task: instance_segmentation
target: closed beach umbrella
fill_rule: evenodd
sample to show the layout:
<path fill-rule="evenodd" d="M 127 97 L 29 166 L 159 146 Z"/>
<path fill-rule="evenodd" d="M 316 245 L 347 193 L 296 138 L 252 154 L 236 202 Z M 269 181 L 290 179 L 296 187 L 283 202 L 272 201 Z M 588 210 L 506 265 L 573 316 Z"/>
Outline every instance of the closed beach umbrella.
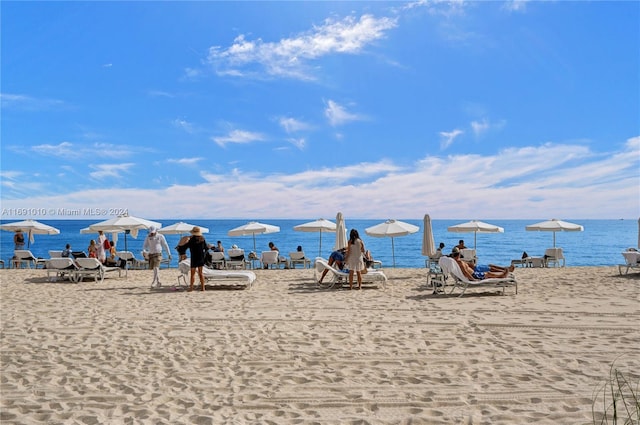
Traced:
<path fill-rule="evenodd" d="M 347 239 L 346 228 L 344 218 L 342 213 L 338 212 L 336 216 L 336 240 L 334 249 L 337 250 L 347 247 Z"/>
<path fill-rule="evenodd" d="M 548 231 L 553 232 L 553 247 L 556 248 L 556 232 L 563 231 L 582 231 L 584 230 L 583 226 L 576 224 L 556 219 L 549 220 L 530 225 L 525 227 L 527 231 Z"/>
<path fill-rule="evenodd" d="M 423 256 L 432 257 L 436 252 L 435 244 L 433 236 L 431 221 L 429 214 L 425 214 L 423 221 L 423 231 L 422 250 L 421 252 Z"/>
<path fill-rule="evenodd" d="M 162 228 L 157 233 L 166 234 L 177 234 L 181 235 L 183 234 L 190 233 L 194 226 L 199 227 L 202 233 L 208 233 L 209 229 L 205 227 L 197 225 L 187 223 L 183 222 L 178 222 Z"/>
<path fill-rule="evenodd" d="M 104 232 L 111 233 L 124 231 L 125 235 L 125 252 L 127 249 L 127 234 L 131 234 L 136 239 L 139 230 L 145 230 L 151 227 L 161 228 L 161 223 L 156 222 L 129 215 L 122 215 L 100 222 L 93 224 L 88 227 L 93 231 L 101 230 Z"/>
<path fill-rule="evenodd" d="M 392 244 L 393 267 L 395 267 L 395 256 L 394 239 L 395 237 L 404 236 L 418 232 L 419 227 L 399 220 L 389 219 L 382 223 L 365 229 L 366 234 L 373 237 L 390 237 Z"/>
<path fill-rule="evenodd" d="M 245 236 L 252 235 L 253 237 L 254 252 L 257 252 L 256 247 L 255 234 L 262 234 L 275 233 L 280 231 L 280 227 L 276 226 L 262 223 L 258 222 L 250 222 L 228 231 L 228 236 Z"/>
<path fill-rule="evenodd" d="M 20 231 L 28 233 L 28 247 L 30 247 L 30 243 L 34 241 L 34 234 L 50 235 L 54 235 L 60 233 L 59 229 L 53 227 L 37 221 L 33 220 L 24 220 L 24 221 L 9 223 L 0 225 L 0 229 L 2 230 L 14 232 Z"/>
<path fill-rule="evenodd" d="M 474 233 L 474 249 L 476 248 L 477 240 L 477 233 L 504 233 L 504 228 L 491 224 L 475 220 L 471 221 L 448 227 L 447 229 L 449 232 L 464 233 Z"/>
<path fill-rule="evenodd" d="M 295 231 L 310 232 L 319 232 L 320 235 L 319 250 L 318 256 L 321 256 L 322 238 L 322 232 L 336 232 L 336 224 L 326 219 L 320 218 L 320 219 L 310 222 L 295 226 L 294 229 Z"/>

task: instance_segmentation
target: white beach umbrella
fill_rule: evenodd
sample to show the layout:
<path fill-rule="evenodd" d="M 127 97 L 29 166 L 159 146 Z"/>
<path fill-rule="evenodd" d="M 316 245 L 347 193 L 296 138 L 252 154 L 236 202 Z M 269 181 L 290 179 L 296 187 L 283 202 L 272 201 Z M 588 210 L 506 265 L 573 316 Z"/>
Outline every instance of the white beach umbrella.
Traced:
<path fill-rule="evenodd" d="M 209 229 L 201 226 L 187 223 L 183 222 L 179 222 L 163 227 L 157 232 L 163 234 L 177 234 L 181 235 L 183 234 L 190 233 L 194 226 L 199 227 L 202 233 L 208 233 Z"/>
<path fill-rule="evenodd" d="M 391 237 L 393 262 L 393 267 L 395 267 L 395 258 L 394 237 L 404 236 L 418 232 L 419 227 L 399 220 L 389 219 L 382 223 L 365 229 L 366 234 L 373 237 Z"/>
<path fill-rule="evenodd" d="M 348 240 L 346 232 L 346 228 L 344 218 L 342 213 L 338 212 L 336 216 L 336 240 L 334 248 L 336 250 L 342 249 L 347 247 L 347 240 Z"/>
<path fill-rule="evenodd" d="M 423 231 L 422 250 L 421 252 L 423 256 L 431 257 L 435 255 L 436 251 L 431 222 L 430 216 L 426 213 L 423 220 Z"/>
<path fill-rule="evenodd" d="M 553 232 L 553 247 L 556 248 L 556 232 L 563 231 L 582 231 L 584 230 L 583 226 L 576 224 L 556 219 L 553 219 L 545 221 L 526 226 L 525 229 L 528 231 L 549 231 Z"/>
<path fill-rule="evenodd" d="M 477 242 L 477 233 L 504 233 L 504 228 L 491 224 L 476 220 L 471 221 L 448 227 L 447 229 L 449 232 L 462 233 L 474 233 L 474 249 L 476 248 Z"/>
<path fill-rule="evenodd" d="M 153 226 L 160 230 L 161 226 L 161 223 L 156 222 L 129 215 L 123 215 L 90 225 L 89 228 L 94 231 L 102 230 L 104 232 L 110 233 L 124 231 L 125 235 L 125 252 L 127 249 L 127 235 L 130 234 L 136 239 L 139 230 L 146 230 Z"/>
<path fill-rule="evenodd" d="M 50 235 L 54 235 L 60 233 L 59 229 L 53 227 L 37 221 L 29 219 L 27 220 L 0 225 L 0 229 L 2 230 L 14 232 L 20 231 L 28 233 L 28 247 L 30 247 L 30 243 L 34 242 L 34 234 Z"/>
<path fill-rule="evenodd" d="M 330 221 L 323 218 L 310 222 L 295 226 L 294 227 L 294 231 L 311 232 L 319 232 L 320 236 L 319 247 L 319 251 L 318 256 L 321 256 L 322 238 L 322 232 L 336 232 L 336 224 Z"/>
<path fill-rule="evenodd" d="M 250 222 L 228 231 L 228 236 L 245 236 L 252 235 L 253 237 L 254 252 L 256 252 L 256 245 L 255 234 L 264 234 L 275 233 L 280 231 L 280 227 L 278 226 L 266 224 L 258 222 Z"/>

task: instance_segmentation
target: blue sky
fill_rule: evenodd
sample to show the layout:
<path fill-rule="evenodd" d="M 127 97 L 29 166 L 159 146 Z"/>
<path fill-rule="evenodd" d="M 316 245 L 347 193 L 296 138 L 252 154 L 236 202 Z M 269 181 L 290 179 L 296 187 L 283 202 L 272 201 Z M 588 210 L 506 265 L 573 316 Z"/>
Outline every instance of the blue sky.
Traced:
<path fill-rule="evenodd" d="M 420 218 L 426 213 L 440 219 L 545 218 L 635 218 L 640 214 L 640 2 L 605 2 L 465 2 L 20 2 L 2 1 L 1 122 L 2 219 L 24 218 L 25 211 L 37 218 L 99 218 L 65 216 L 61 209 L 103 211 L 128 210 L 130 214 L 151 218 L 332 218 L 339 211 L 352 218 Z"/>

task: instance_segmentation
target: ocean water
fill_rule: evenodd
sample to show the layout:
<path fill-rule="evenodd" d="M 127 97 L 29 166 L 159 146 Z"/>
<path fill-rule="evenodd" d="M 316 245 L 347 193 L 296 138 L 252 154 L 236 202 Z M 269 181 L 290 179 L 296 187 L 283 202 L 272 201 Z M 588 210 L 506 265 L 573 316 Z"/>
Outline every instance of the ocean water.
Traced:
<path fill-rule="evenodd" d="M 584 226 L 584 232 L 556 232 L 556 246 L 563 248 L 567 266 L 594 266 L 615 265 L 623 262 L 622 251 L 629 247 L 636 247 L 638 243 L 638 219 L 592 220 L 567 220 Z M 553 247 L 553 232 L 526 232 L 525 226 L 545 220 L 482 220 L 505 228 L 504 233 L 488 234 L 477 234 L 477 256 L 481 264 L 493 263 L 507 265 L 525 251 L 531 256 L 542 256 L 546 248 Z M 264 219 L 259 222 L 280 226 L 280 232 L 255 236 L 256 249 L 258 253 L 268 249 L 268 242 L 273 241 L 284 256 L 301 245 L 308 257 L 313 258 L 319 254 L 326 258 L 332 250 L 335 240 L 335 233 L 322 233 L 322 248 L 320 250 L 320 234 L 294 231 L 293 226 L 315 220 L 311 219 Z M 36 257 L 49 258 L 48 250 L 62 250 L 66 243 L 70 243 L 73 250 L 87 250 L 90 240 L 98 235 L 80 234 L 80 230 L 101 220 L 42 220 L 42 222 L 60 229 L 60 235 L 35 235 L 35 241 L 28 247 Z M 227 237 L 228 230 L 245 224 L 248 220 L 238 220 L 162 219 L 157 221 L 166 226 L 181 220 L 209 228 L 210 232 L 204 235 L 210 244 L 220 240 L 227 249 L 234 243 L 248 252 L 254 250 L 253 236 Z M 396 267 L 413 268 L 423 268 L 425 257 L 421 256 L 422 233 L 422 219 L 402 219 L 421 228 L 414 234 L 393 239 Z M 383 262 L 383 267 L 393 267 L 392 238 L 376 238 L 366 235 L 365 229 L 380 223 L 386 219 L 346 220 L 347 231 L 355 227 L 375 259 Z M 446 228 L 469 220 L 444 220 L 432 219 L 432 226 L 435 243 L 444 242 L 447 254 L 460 238 L 465 240 L 467 247 L 474 248 L 474 233 L 449 233 Z M 0 258 L 6 261 L 13 255 L 13 232 L 0 231 Z M 137 238 L 127 236 L 127 248 L 140 258 L 146 231 L 140 231 Z M 180 235 L 165 235 L 170 248 L 176 247 Z M 124 235 L 120 233 L 117 245 L 118 250 L 124 250 Z M 177 266 L 177 253 L 173 250 L 173 266 Z M 2 220 L 2 224 L 19 220 Z"/>

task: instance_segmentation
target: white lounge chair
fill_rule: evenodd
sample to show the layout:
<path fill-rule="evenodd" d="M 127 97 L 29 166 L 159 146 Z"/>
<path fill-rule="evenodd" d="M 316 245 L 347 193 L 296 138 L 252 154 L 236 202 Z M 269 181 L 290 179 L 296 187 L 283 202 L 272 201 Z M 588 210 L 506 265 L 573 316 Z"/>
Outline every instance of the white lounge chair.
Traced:
<path fill-rule="evenodd" d="M 215 269 L 224 269 L 225 267 L 225 256 L 224 252 L 220 252 L 214 251 L 215 252 L 211 252 L 211 258 L 212 264 Z"/>
<path fill-rule="evenodd" d="M 67 279 L 73 282 L 77 282 L 76 275 L 78 268 L 72 259 L 68 257 L 64 258 L 60 257 L 56 257 L 47 260 L 45 265 L 47 272 L 47 279 L 50 281 L 56 281 L 59 279 Z"/>
<path fill-rule="evenodd" d="M 280 264 L 286 264 L 286 260 L 284 263 L 280 261 L 280 256 L 278 251 L 272 250 L 267 251 L 263 251 L 261 254 L 260 261 L 263 269 L 272 268 L 279 268 Z"/>
<path fill-rule="evenodd" d="M 127 264 L 127 268 L 136 269 L 146 269 L 148 266 L 148 261 L 141 259 L 136 258 L 134 254 L 130 251 L 119 251 L 115 253 L 117 257 L 122 260 L 125 260 Z"/>
<path fill-rule="evenodd" d="M 623 274 L 628 274 L 629 270 L 631 269 L 640 271 L 640 252 L 632 250 L 628 250 L 621 253 L 625 260 L 625 264 L 621 264 L 618 266 L 620 275 L 623 275 L 622 270 L 624 267 L 625 273 Z"/>
<path fill-rule="evenodd" d="M 297 264 L 301 264 L 304 268 L 310 267 L 311 265 L 311 260 L 305 257 L 305 253 L 302 251 L 297 251 L 293 252 L 289 252 L 289 267 L 293 269 L 294 268 L 295 268 Z"/>
<path fill-rule="evenodd" d="M 96 283 L 97 281 L 103 282 L 106 274 L 112 272 L 118 272 L 119 278 L 121 275 L 122 269 L 118 267 L 105 267 L 97 258 L 79 258 L 75 260 L 78 269 L 75 273 L 79 281 L 86 277 L 93 277 Z"/>
<path fill-rule="evenodd" d="M 333 286 L 348 284 L 349 273 L 344 271 L 339 270 L 328 264 L 327 260 L 321 257 L 316 257 L 314 264 L 314 273 L 315 283 L 319 282 L 320 277 L 324 270 L 328 270 L 328 272 L 331 276 L 328 283 L 328 288 L 335 287 Z M 386 287 L 387 277 L 381 270 L 376 270 L 372 268 L 368 268 L 367 273 L 361 274 L 363 284 L 368 283 L 381 283 L 383 287 Z M 354 284 L 356 284 L 356 277 L 354 273 Z"/>
<path fill-rule="evenodd" d="M 225 265 L 227 269 L 246 269 L 245 254 L 244 249 L 236 248 L 232 248 L 228 250 L 228 254 L 229 258 L 225 261 Z"/>
<path fill-rule="evenodd" d="M 460 250 L 460 257 L 462 260 L 475 266 L 477 262 L 477 260 L 476 249 L 466 248 Z"/>
<path fill-rule="evenodd" d="M 50 250 L 48 251 L 50 259 L 51 258 L 61 258 L 62 256 L 62 251 L 60 250 Z"/>
<path fill-rule="evenodd" d="M 249 289 L 256 278 L 254 271 L 242 270 L 222 270 L 212 269 L 205 266 L 203 269 L 204 276 L 207 282 L 215 282 L 227 284 L 237 282 Z M 186 259 L 181 261 L 178 266 L 180 273 L 178 277 L 178 285 L 182 285 L 187 286 L 187 279 L 190 273 L 190 259 Z"/>
<path fill-rule="evenodd" d="M 502 292 L 504 296 L 506 286 L 507 287 L 515 287 L 515 292 L 517 295 L 517 281 L 513 275 L 503 278 L 490 278 L 477 281 L 469 280 L 463 273 L 456 261 L 450 257 L 442 256 L 439 261 L 439 264 L 443 272 L 453 278 L 453 283 L 449 293 L 452 294 L 457 287 L 462 291 L 459 297 L 462 297 L 466 290 L 472 288 L 502 288 Z"/>
<path fill-rule="evenodd" d="M 544 256 L 546 265 L 548 268 L 552 264 L 555 266 L 565 267 L 565 259 L 562 248 L 550 248 L 545 250 Z"/>
<path fill-rule="evenodd" d="M 14 250 L 14 256 L 11 260 L 12 267 L 17 268 L 23 266 L 37 268 L 39 265 L 44 266 L 47 260 L 40 258 L 36 258 L 30 250 Z"/>

